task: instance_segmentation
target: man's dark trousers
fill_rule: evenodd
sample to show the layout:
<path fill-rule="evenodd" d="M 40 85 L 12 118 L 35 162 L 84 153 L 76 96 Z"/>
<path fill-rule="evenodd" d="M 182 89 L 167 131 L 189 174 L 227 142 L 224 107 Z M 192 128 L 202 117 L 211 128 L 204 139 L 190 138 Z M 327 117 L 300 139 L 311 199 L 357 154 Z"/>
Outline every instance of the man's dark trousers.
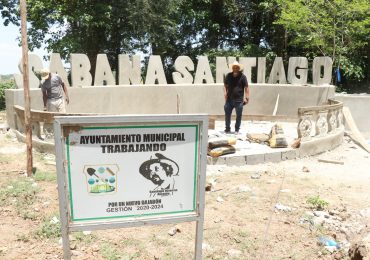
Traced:
<path fill-rule="evenodd" d="M 243 103 L 244 102 L 240 101 L 227 100 L 224 106 L 225 116 L 225 124 L 226 128 L 225 130 L 226 132 L 230 132 L 231 117 L 232 111 L 235 107 L 236 114 L 236 116 L 235 131 L 238 132 L 239 131 L 241 123 L 243 108 Z"/>

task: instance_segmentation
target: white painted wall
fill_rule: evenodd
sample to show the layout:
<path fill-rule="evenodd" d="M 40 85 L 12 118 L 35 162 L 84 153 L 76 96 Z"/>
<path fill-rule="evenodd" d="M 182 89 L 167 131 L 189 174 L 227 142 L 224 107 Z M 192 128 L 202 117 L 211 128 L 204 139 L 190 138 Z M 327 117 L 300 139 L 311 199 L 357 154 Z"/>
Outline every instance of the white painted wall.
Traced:
<path fill-rule="evenodd" d="M 70 103 L 67 107 L 67 112 L 72 113 L 96 113 L 119 114 L 149 114 L 206 113 L 214 115 L 223 115 L 224 98 L 223 93 L 223 84 L 217 84 L 179 85 L 148 85 L 126 86 L 95 86 L 79 88 L 74 86 L 69 88 Z M 297 111 L 298 107 L 319 105 L 323 103 L 334 96 L 334 86 L 291 85 L 261 84 L 250 84 L 250 102 L 245 108 L 245 114 L 254 115 L 272 115 L 275 105 L 277 96 L 279 95 L 279 106 L 277 110 L 277 115 L 284 115 L 292 117 L 297 116 Z M 15 90 L 6 90 L 6 102 L 8 122 L 11 127 L 14 127 L 13 110 L 14 105 L 23 105 L 23 90 L 19 89 Z M 31 89 L 31 108 L 42 110 L 43 107 L 41 89 Z"/>

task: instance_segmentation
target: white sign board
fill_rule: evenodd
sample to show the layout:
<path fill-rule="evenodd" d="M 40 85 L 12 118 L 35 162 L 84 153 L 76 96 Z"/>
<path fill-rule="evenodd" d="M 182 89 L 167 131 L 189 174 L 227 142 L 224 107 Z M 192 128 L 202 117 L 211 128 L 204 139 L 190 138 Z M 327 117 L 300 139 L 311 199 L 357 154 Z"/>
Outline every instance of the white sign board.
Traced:
<path fill-rule="evenodd" d="M 64 253 L 66 259 L 70 258 L 69 240 L 68 235 L 70 231 L 130 227 L 135 226 L 193 221 L 197 222 L 195 258 L 200 260 L 204 213 L 204 190 L 207 152 L 207 139 L 208 119 L 206 115 L 148 115 L 142 116 L 82 116 L 56 117 L 54 125 L 58 182 L 58 189 Z"/>
<path fill-rule="evenodd" d="M 71 132 L 67 138 L 66 146 L 68 169 L 69 196 L 71 212 L 71 221 L 84 221 L 131 217 L 140 217 L 150 215 L 173 214 L 196 211 L 196 196 L 199 140 L 198 138 L 199 128 L 197 124 L 181 124 L 163 125 L 153 125 L 137 126 L 133 125 L 110 127 L 83 127 L 77 132 Z"/>

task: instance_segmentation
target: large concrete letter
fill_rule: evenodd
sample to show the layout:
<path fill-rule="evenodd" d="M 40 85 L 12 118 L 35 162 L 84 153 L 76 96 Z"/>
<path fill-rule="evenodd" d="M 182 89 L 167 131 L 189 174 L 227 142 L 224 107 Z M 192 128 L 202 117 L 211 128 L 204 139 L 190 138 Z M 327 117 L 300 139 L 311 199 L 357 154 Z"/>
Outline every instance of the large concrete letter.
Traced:
<path fill-rule="evenodd" d="M 29 54 L 28 58 L 29 68 L 29 88 L 39 88 L 40 84 L 40 79 L 35 75 L 35 71 L 36 73 L 40 71 L 43 67 L 42 61 L 40 57 L 38 55 L 34 54 Z M 15 81 L 17 82 L 18 80 L 17 87 L 19 88 L 23 88 L 23 76 L 14 76 L 19 78 Z M 21 59 L 18 65 L 19 70 L 23 75 L 23 60 Z M 21 84 L 18 83 L 22 82 L 21 83 Z"/>
<path fill-rule="evenodd" d="M 66 85 L 67 86 L 69 87 L 68 75 L 64 68 L 61 58 L 59 53 L 52 53 L 50 57 L 50 64 L 49 66 L 50 72 L 58 74 Z"/>
<path fill-rule="evenodd" d="M 312 67 L 313 75 L 313 84 L 318 85 L 330 84 L 331 83 L 332 75 L 332 68 L 333 62 L 331 58 L 329 57 L 315 57 L 313 61 L 313 69 Z M 321 70 L 323 66 L 323 73 L 321 73 Z"/>
<path fill-rule="evenodd" d="M 288 82 L 292 84 L 305 84 L 307 83 L 308 69 L 308 62 L 307 58 L 303 57 L 292 57 L 289 59 L 288 74 Z"/>
<path fill-rule="evenodd" d="M 224 78 L 227 73 L 231 72 L 231 70 L 229 66 L 229 64 L 230 64 L 237 60 L 236 59 L 235 57 L 228 57 L 226 60 L 226 57 L 216 57 L 216 83 L 224 83 Z"/>
<path fill-rule="evenodd" d="M 257 83 L 265 83 L 266 79 L 266 57 L 258 57 L 257 77 Z"/>
<path fill-rule="evenodd" d="M 97 57 L 96 65 L 94 82 L 94 86 L 111 85 L 116 85 L 115 80 L 106 54 L 98 54 Z"/>
<path fill-rule="evenodd" d="M 145 84 L 156 84 L 156 80 L 158 84 L 167 84 L 167 83 L 163 67 L 163 64 L 160 56 L 158 55 L 151 55 L 149 59 L 147 71 Z"/>
<path fill-rule="evenodd" d="M 276 57 L 274 61 L 273 66 L 271 70 L 269 79 L 268 83 L 270 84 L 274 84 L 278 82 L 279 80 L 279 84 L 286 84 L 286 78 L 284 66 L 283 62 L 282 57 Z"/>
<path fill-rule="evenodd" d="M 176 71 L 172 73 L 173 80 L 175 84 L 192 84 L 193 82 L 193 77 L 190 71 L 194 71 L 194 64 L 190 57 L 186 56 L 180 56 L 175 60 L 174 67 Z"/>
<path fill-rule="evenodd" d="M 252 67 L 255 67 L 256 65 L 256 58 L 254 57 L 241 57 L 238 62 L 244 66 L 243 72 L 246 76 L 249 83 L 252 83 L 252 78 L 251 80 L 252 72 Z"/>
<path fill-rule="evenodd" d="M 214 82 L 209 63 L 207 56 L 199 56 L 198 59 L 197 69 L 196 71 L 194 83 L 196 84 L 200 84 L 204 83 L 204 81 L 209 84 Z"/>
<path fill-rule="evenodd" d="M 92 77 L 90 72 L 91 66 L 89 59 L 86 54 L 71 54 L 71 72 L 72 86 L 91 86 L 92 84 Z"/>
<path fill-rule="evenodd" d="M 13 76 L 15 83 L 16 88 L 21 89 L 19 88 L 23 88 L 23 78 L 22 74 L 13 74 Z"/>
<path fill-rule="evenodd" d="M 133 55 L 132 57 L 132 61 L 131 63 L 129 55 L 125 54 L 120 54 L 119 57 L 119 85 L 122 85 L 139 84 L 141 83 L 141 59 L 140 55 Z"/>

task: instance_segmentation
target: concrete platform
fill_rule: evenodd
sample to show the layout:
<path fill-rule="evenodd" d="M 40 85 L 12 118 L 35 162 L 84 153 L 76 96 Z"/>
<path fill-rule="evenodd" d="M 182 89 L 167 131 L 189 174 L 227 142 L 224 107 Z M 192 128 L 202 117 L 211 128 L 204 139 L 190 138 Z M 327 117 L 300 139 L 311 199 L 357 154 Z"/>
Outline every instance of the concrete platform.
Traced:
<path fill-rule="evenodd" d="M 288 144 L 288 148 L 272 148 L 267 145 L 250 142 L 247 138 L 247 133 L 260 133 L 269 134 L 275 122 L 257 121 L 244 121 L 242 123 L 240 132 L 237 136 L 233 133 L 226 135 L 236 137 L 238 140 L 235 146 L 237 153 L 222 156 L 217 158 L 208 157 L 207 163 L 213 165 L 225 164 L 229 166 L 239 166 L 248 164 L 249 165 L 264 163 L 269 163 L 277 162 L 310 156 L 322 153 L 333 149 L 341 145 L 343 141 L 344 131 L 344 126 L 339 127 L 334 131 L 321 136 L 313 136 L 312 138 L 301 143 L 299 148 L 295 149 L 290 147 L 296 138 L 298 138 L 297 127 L 297 123 L 285 122 L 279 122 L 282 126 Z M 216 121 L 215 124 L 215 130 L 209 130 L 209 138 L 213 135 L 225 135 L 224 131 L 224 122 Z M 232 122 L 231 127 L 236 123 Z"/>
<path fill-rule="evenodd" d="M 249 142 L 247 139 L 247 133 L 260 133 L 269 134 L 275 122 L 257 121 L 243 121 L 241 127 L 239 134 L 235 135 L 232 131 L 229 135 L 224 133 L 224 122 L 220 121 L 216 121 L 215 126 L 215 130 L 209 130 L 209 136 L 216 135 L 224 135 L 238 138 L 235 147 L 236 149 L 236 153 L 222 156 L 216 158 L 208 157 L 208 164 L 225 164 L 230 166 L 234 165 L 239 166 L 248 164 L 249 165 L 271 162 L 279 162 L 283 160 L 289 160 L 299 157 L 299 149 L 290 148 L 290 146 L 298 136 L 297 131 L 297 123 L 293 123 L 281 122 L 288 145 L 288 148 L 272 148 L 267 145 Z M 232 129 L 236 121 L 232 121 L 231 125 Z"/>

